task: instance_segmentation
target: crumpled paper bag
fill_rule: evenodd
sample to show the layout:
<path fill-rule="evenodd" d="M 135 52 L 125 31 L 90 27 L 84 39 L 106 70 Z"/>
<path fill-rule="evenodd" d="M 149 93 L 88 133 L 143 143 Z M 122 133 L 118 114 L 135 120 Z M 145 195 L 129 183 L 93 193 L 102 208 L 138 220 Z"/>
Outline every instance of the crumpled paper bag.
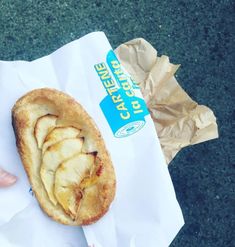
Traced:
<path fill-rule="evenodd" d="M 166 159 L 167 165 L 171 161 L 180 150 L 184 147 L 216 138 L 218 138 L 218 128 L 216 123 L 216 119 L 211 109 L 203 105 L 198 105 L 181 87 L 174 76 L 175 73 L 179 67 L 179 65 L 174 65 L 169 62 L 169 58 L 166 56 L 157 57 L 157 51 L 146 40 L 139 38 L 140 39 L 135 39 L 119 46 L 115 51 L 122 64 L 135 81 L 137 82 L 141 89 L 144 98 L 146 102 L 155 126 Z"/>

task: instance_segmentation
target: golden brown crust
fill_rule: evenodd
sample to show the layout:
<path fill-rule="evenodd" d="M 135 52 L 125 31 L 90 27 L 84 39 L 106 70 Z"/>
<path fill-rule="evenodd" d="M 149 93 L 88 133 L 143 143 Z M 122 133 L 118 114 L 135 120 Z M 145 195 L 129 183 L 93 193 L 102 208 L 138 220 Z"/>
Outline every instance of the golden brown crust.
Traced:
<path fill-rule="evenodd" d="M 42 89 L 38 89 L 30 92 L 18 100 L 12 110 L 12 122 L 15 133 L 18 151 L 32 187 L 32 189 L 42 208 L 48 215 L 58 222 L 69 225 L 87 225 L 95 222 L 107 212 L 111 203 L 114 199 L 116 183 L 112 162 L 100 133 L 94 122 L 81 105 L 68 95 L 53 89 L 44 88 Z M 65 214 L 61 206 L 57 205 L 56 207 L 50 202 L 39 175 L 38 169 L 40 168 L 41 153 L 37 146 L 33 133 L 36 119 L 47 114 L 53 114 L 57 116 L 59 124 L 73 126 L 79 129 L 82 129 L 85 136 L 90 134 L 96 145 L 98 154 L 97 155 L 102 161 L 104 168 L 98 182 L 99 193 L 99 198 L 102 198 L 101 202 L 97 203 L 99 207 L 96 212 L 86 214 L 86 208 L 82 209 L 83 215 L 75 221 Z"/>

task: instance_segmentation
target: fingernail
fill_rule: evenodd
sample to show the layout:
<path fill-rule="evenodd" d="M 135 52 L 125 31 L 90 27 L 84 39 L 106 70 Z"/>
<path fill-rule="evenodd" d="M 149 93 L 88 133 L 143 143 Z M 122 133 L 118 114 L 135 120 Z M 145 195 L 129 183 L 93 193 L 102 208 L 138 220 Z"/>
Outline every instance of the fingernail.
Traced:
<path fill-rule="evenodd" d="M 15 183 L 17 179 L 15 176 L 5 171 L 0 168 L 0 187 L 7 187 Z"/>

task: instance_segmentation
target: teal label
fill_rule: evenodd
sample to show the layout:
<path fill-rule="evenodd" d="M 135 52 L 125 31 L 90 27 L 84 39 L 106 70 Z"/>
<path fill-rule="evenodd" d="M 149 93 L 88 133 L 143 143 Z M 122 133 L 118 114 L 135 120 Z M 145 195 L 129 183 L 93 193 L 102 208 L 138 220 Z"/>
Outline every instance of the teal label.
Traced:
<path fill-rule="evenodd" d="M 103 113 L 108 122 L 111 129 L 115 137 L 119 137 L 118 138 L 130 136 L 140 130 L 145 124 L 145 116 L 149 114 L 145 102 L 142 98 L 136 96 L 134 93 L 140 90 L 136 82 L 131 79 L 130 76 L 125 73 L 121 65 L 114 52 L 110 50 L 107 55 L 106 59 L 106 63 L 104 62 L 97 64 L 94 66 L 97 73 L 108 95 L 100 102 L 100 106 Z"/>

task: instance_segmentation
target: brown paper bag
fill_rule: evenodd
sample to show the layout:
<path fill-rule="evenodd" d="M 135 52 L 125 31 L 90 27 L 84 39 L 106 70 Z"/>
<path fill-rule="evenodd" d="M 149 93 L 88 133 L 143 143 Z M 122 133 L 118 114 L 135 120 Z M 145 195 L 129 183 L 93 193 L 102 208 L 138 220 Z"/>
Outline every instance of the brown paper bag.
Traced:
<path fill-rule="evenodd" d="M 179 65 L 174 65 L 169 62 L 169 58 L 166 56 L 157 57 L 157 51 L 145 40 L 141 38 L 139 39 L 135 39 L 119 46 L 115 51 L 122 64 L 132 77 L 139 85 L 155 125 L 166 160 L 168 165 L 181 148 L 198 143 L 213 139 L 218 137 L 218 130 L 215 117 L 211 109 L 203 105 L 199 105 L 189 97 L 187 93 L 181 88 L 174 76 L 174 74 L 179 67 Z"/>

